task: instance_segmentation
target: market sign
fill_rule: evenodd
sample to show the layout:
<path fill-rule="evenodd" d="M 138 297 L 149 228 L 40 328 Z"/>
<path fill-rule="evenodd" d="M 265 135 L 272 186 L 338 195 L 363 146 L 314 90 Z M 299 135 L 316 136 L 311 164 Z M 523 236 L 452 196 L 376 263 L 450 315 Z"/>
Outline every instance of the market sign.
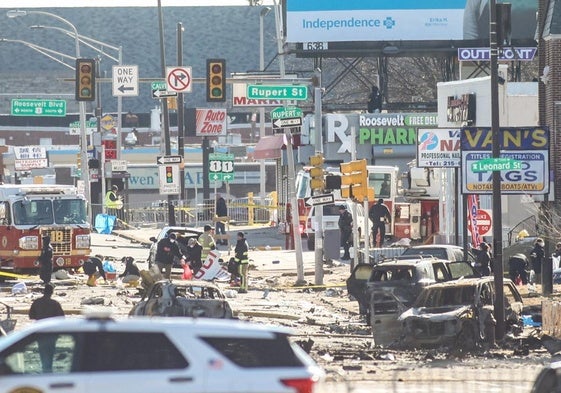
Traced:
<path fill-rule="evenodd" d="M 460 140 L 462 163 L 462 192 L 469 194 L 492 194 L 493 189 L 492 180 L 494 171 L 499 171 L 501 179 L 501 194 L 545 194 L 549 192 L 549 159 L 550 135 L 548 127 L 501 127 L 499 131 L 500 151 L 500 159 L 493 159 L 492 154 L 492 133 L 489 127 L 466 127 L 461 129 Z"/>

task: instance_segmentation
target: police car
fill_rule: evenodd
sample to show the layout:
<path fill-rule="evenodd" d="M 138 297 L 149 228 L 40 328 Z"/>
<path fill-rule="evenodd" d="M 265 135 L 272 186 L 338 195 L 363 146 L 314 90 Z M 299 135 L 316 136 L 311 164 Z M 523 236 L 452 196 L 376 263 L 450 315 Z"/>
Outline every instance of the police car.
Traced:
<path fill-rule="evenodd" d="M 42 320 L 0 339 L 0 384 L 2 391 L 14 393 L 32 392 L 36 393 L 57 391 L 118 393 L 130 391 L 137 393 L 147 392 L 252 393 L 311 393 L 325 374 L 304 351 L 289 339 L 291 332 L 287 329 L 254 324 L 240 321 L 185 318 L 150 318 L 138 317 L 117 321 L 105 316 L 90 316 L 77 318 L 59 317 Z"/>

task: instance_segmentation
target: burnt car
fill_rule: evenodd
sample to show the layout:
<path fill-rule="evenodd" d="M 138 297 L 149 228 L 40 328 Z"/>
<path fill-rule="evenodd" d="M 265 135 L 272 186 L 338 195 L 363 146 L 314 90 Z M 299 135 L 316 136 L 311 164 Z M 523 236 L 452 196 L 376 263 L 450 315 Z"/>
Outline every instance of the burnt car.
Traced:
<path fill-rule="evenodd" d="M 397 259 L 409 259 L 415 256 L 423 256 L 425 257 L 430 256 L 441 259 L 452 261 L 466 261 L 474 266 L 477 257 L 468 249 L 465 256 L 463 247 L 455 245 L 439 244 L 429 244 L 427 245 L 420 245 L 406 248 Z"/>
<path fill-rule="evenodd" d="M 417 256 L 406 260 L 386 260 L 375 265 L 363 264 L 357 264 L 347 281 L 347 292 L 358 301 L 360 313 L 365 316 L 367 322 L 371 327 L 375 345 L 388 345 L 398 340 L 400 336 L 401 323 L 398 321 L 398 317 L 411 306 L 418 295 L 424 287 L 435 283 L 448 281 L 464 277 L 479 277 L 472 267 L 468 262 L 446 260 L 429 257 L 421 257 Z"/>
<path fill-rule="evenodd" d="M 180 226 L 166 226 L 158 233 L 157 237 L 152 237 L 148 240 L 152 241 L 147 262 L 151 265 L 155 263 L 155 258 L 157 249 L 157 245 L 158 241 L 166 237 L 170 235 L 168 234 L 175 233 L 177 236 L 177 241 L 181 251 L 185 252 L 189 238 L 193 238 L 197 239 L 203 232 L 199 230 L 194 229 Z M 179 262 L 174 263 L 174 267 L 178 268 L 182 266 L 180 266 Z"/>
<path fill-rule="evenodd" d="M 490 344 L 494 342 L 495 320 L 493 313 L 496 296 L 494 278 L 489 276 L 476 279 L 464 279 L 431 285 L 423 289 L 411 308 L 403 313 L 399 318 L 402 324 L 402 344 L 407 346 L 424 347 L 452 346 L 459 349 L 472 350 L 485 343 Z M 522 325 L 521 315 L 523 310 L 523 304 L 521 296 L 513 282 L 506 278 L 503 283 L 505 314 L 505 325 L 508 330 L 517 331 L 521 329 Z"/>
<path fill-rule="evenodd" d="M 232 309 L 221 289 L 215 284 L 211 282 L 195 280 L 176 282 L 172 282 L 168 280 L 161 280 L 154 283 L 137 304 L 135 304 L 129 313 L 129 316 L 166 316 L 173 317 L 178 316 L 232 319 L 233 315 Z"/>

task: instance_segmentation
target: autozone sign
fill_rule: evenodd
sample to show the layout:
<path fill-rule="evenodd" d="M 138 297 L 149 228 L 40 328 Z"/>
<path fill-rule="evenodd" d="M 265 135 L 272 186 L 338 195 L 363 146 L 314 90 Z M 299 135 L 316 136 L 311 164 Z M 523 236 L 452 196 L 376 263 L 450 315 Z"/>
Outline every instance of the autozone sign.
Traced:
<path fill-rule="evenodd" d="M 225 109 L 196 109 L 196 136 L 208 136 L 227 135 L 227 114 Z"/>

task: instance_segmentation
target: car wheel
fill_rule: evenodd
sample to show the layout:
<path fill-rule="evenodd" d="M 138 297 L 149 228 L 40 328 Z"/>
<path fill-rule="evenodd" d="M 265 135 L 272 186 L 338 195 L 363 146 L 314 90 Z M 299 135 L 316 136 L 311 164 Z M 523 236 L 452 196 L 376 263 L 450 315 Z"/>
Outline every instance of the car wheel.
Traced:
<path fill-rule="evenodd" d="M 313 234 L 308 234 L 307 237 L 307 244 L 308 250 L 313 251 L 315 248 L 315 235 Z"/>
<path fill-rule="evenodd" d="M 470 351 L 476 349 L 477 340 L 475 330 L 476 329 L 474 323 L 470 322 L 464 322 L 461 330 L 456 339 L 456 348 L 463 351 Z"/>

